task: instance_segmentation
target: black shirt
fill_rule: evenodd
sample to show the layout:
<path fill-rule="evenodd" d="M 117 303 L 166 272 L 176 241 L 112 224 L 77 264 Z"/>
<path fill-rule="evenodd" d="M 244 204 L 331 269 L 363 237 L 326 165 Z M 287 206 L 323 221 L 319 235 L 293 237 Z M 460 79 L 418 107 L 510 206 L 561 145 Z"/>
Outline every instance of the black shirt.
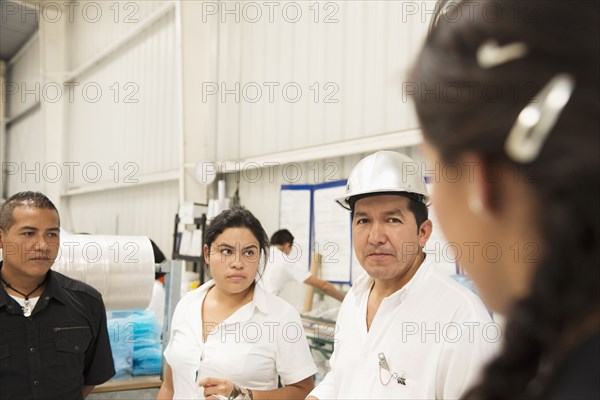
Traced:
<path fill-rule="evenodd" d="M 110 379 L 115 373 L 107 327 L 105 308 L 100 293 L 89 285 L 50 270 L 47 275 L 44 292 L 40 297 L 30 317 L 24 317 L 22 308 L 16 300 L 9 296 L 4 287 L 0 284 L 0 399 L 81 399 L 83 385 L 98 385 Z"/>

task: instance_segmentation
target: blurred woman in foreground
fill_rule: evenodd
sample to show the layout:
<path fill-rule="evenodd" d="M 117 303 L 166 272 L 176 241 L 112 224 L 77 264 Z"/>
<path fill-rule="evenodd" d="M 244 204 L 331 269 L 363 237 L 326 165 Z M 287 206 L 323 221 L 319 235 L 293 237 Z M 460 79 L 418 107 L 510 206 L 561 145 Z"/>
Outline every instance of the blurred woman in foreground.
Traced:
<path fill-rule="evenodd" d="M 474 281 L 488 306 L 507 317 L 503 351 L 485 370 L 482 381 L 465 397 L 489 399 L 529 398 L 599 398 L 600 307 L 600 190 L 599 3 L 595 1 L 497 1 L 461 2 L 451 1 L 441 7 L 414 69 L 412 79 L 421 90 L 413 96 L 425 138 L 423 149 L 428 160 L 442 168 L 459 168 L 459 179 L 434 181 L 434 200 L 440 224 L 449 241 L 464 245 L 460 263 Z M 497 250 L 494 254 L 484 252 L 492 246 Z"/>

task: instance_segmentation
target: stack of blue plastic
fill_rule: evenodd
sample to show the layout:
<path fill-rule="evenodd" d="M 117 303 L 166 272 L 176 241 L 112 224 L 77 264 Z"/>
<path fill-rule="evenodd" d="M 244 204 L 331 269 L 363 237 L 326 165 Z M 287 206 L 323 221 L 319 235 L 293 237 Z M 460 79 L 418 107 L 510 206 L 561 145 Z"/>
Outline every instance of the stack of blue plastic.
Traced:
<path fill-rule="evenodd" d="M 107 315 L 107 325 L 116 374 L 112 379 L 125 379 L 130 377 L 133 371 L 134 333 L 134 326 L 129 316 L 131 312 L 109 312 Z"/>
<path fill-rule="evenodd" d="M 122 379 L 134 375 L 148 375 L 159 374 L 161 370 L 162 349 L 161 340 L 161 329 L 154 315 L 147 311 L 121 311 L 108 313 L 107 323 L 116 373 L 114 379 Z"/>
<path fill-rule="evenodd" d="M 134 314 L 135 324 L 134 337 L 135 339 L 133 353 L 133 375 L 148 375 L 159 374 L 161 370 L 162 347 L 161 340 L 161 329 L 154 315 L 147 311 L 136 311 Z"/>

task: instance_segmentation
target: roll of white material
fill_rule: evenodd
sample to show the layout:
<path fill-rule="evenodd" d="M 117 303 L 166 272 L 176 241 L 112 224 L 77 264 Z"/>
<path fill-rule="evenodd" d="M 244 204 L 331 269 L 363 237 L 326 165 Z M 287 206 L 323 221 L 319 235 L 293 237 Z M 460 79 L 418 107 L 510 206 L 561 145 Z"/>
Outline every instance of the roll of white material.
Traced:
<path fill-rule="evenodd" d="M 151 299 L 153 288 L 155 267 L 153 250 L 149 238 L 144 236 L 73 235 L 68 234 L 62 230 L 60 249 L 57 259 L 52 269 L 74 279 L 82 281 L 97 289 L 102 295 L 107 310 L 117 310 L 142 309 L 147 307 Z"/>

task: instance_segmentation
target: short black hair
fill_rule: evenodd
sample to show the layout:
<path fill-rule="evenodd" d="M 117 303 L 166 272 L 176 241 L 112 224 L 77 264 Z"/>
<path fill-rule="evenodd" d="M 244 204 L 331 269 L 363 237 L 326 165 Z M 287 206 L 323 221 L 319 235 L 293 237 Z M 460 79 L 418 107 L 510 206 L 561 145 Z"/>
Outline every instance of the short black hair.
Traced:
<path fill-rule="evenodd" d="M 31 207 L 43 209 L 48 209 L 56 211 L 60 223 L 60 217 L 57 209 L 50 199 L 47 196 L 40 192 L 24 191 L 15 194 L 8 199 L 2 206 L 0 209 L 0 230 L 7 232 L 15 222 L 13 216 L 14 209 L 18 207 Z"/>
<path fill-rule="evenodd" d="M 149 239 L 151 243 L 153 251 L 154 259 L 155 264 L 160 264 L 166 260 L 166 258 L 164 254 L 155 242 L 151 239 Z M 159 279 L 167 274 L 164 272 L 155 272 L 155 279 Z"/>
<path fill-rule="evenodd" d="M 271 240 L 270 240 L 272 245 L 284 245 L 287 243 L 291 244 L 290 245 L 294 243 L 294 237 L 289 230 L 285 229 L 282 229 L 277 231 L 271 236 Z"/>
<path fill-rule="evenodd" d="M 363 198 L 381 195 L 396 195 L 406 197 L 409 199 L 409 203 L 408 207 L 415 217 L 417 229 L 426 221 L 428 220 L 428 207 L 422 200 L 423 196 L 418 194 L 406 192 L 378 192 L 376 193 L 369 193 L 350 197 L 348 200 L 351 210 L 351 217 L 353 220 L 355 205 L 357 201 Z"/>

